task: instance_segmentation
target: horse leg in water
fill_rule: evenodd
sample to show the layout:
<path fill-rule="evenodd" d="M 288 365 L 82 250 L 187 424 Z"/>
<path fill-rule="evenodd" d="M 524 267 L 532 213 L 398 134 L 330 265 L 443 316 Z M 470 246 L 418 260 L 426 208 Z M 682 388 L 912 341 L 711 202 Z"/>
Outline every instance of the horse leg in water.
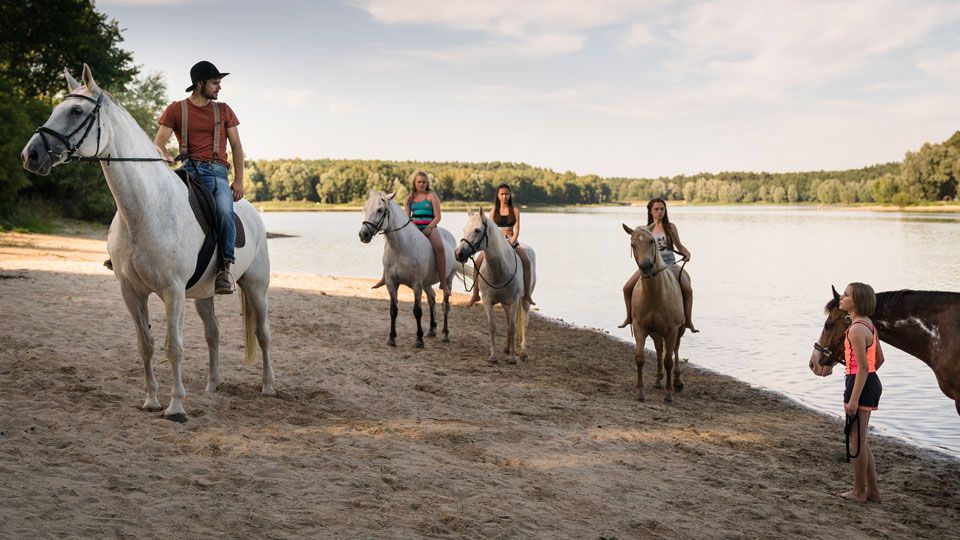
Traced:
<path fill-rule="evenodd" d="M 643 367 L 645 363 L 645 356 L 644 347 L 647 336 L 646 332 L 642 330 L 638 322 L 634 319 L 633 324 L 634 335 L 636 342 L 635 360 L 637 368 L 636 400 L 642 402 L 646 401 L 643 385 Z"/>
<path fill-rule="evenodd" d="M 505 353 L 511 356 L 507 362 L 513 365 L 517 364 L 517 354 L 515 341 L 516 337 L 516 317 L 520 302 L 515 300 L 508 303 L 503 304 L 504 311 L 507 321 L 506 349 Z"/>
<path fill-rule="evenodd" d="M 255 346 L 249 332 L 253 331 L 261 351 L 262 357 L 261 393 L 270 396 L 276 396 L 274 374 L 270 358 L 270 346 L 271 338 L 269 322 L 267 315 L 267 293 L 269 286 L 269 267 L 251 265 L 238 282 L 241 292 L 241 302 L 244 315 L 245 337 L 245 349 L 248 365 L 252 364 L 255 354 Z"/>
<path fill-rule="evenodd" d="M 154 340 L 150 332 L 149 315 L 147 297 L 139 296 L 125 281 L 120 281 L 122 297 L 135 324 L 137 335 L 138 349 L 141 356 L 144 371 L 146 399 L 141 408 L 146 411 L 155 412 L 162 409 L 158 399 L 158 385 L 152 365 L 152 357 L 154 353 Z"/>
<path fill-rule="evenodd" d="M 430 319 L 429 329 L 427 333 L 427 337 L 436 337 L 436 330 L 437 326 L 435 313 L 436 296 L 432 286 L 425 286 L 425 291 L 427 296 Z"/>
<path fill-rule="evenodd" d="M 424 348 L 422 324 L 421 320 L 422 316 L 422 290 L 419 284 L 414 288 L 414 300 L 413 313 L 415 317 L 417 326 L 417 339 L 415 345 L 416 348 Z"/>
<path fill-rule="evenodd" d="M 208 392 L 215 392 L 222 380 L 218 368 L 218 353 L 219 331 L 218 321 L 215 314 L 214 301 L 213 297 L 195 299 L 195 308 L 203 323 L 205 339 L 208 347 L 209 363 L 208 380 L 206 390 Z"/>
<path fill-rule="evenodd" d="M 173 377 L 170 404 L 164 412 L 164 417 L 169 420 L 177 422 L 186 422 L 186 416 L 182 403 L 185 396 L 185 391 L 182 381 L 183 348 L 182 333 L 184 316 L 185 294 L 182 283 L 177 286 L 166 287 L 160 291 L 160 296 L 165 305 L 167 329 L 165 345 L 168 361 L 170 365 Z"/>
<path fill-rule="evenodd" d="M 494 306 L 488 295 L 484 295 L 482 298 L 483 304 L 486 311 L 488 323 L 488 330 L 490 341 L 490 351 L 489 364 L 497 364 L 499 363 L 496 350 L 495 340 L 496 328 L 495 321 Z"/>
<path fill-rule="evenodd" d="M 390 331 L 388 339 L 388 345 L 392 347 L 396 347 L 396 321 L 398 313 L 397 292 L 397 284 L 390 279 L 388 279 L 386 284 L 390 300 L 390 314 L 391 320 Z"/>

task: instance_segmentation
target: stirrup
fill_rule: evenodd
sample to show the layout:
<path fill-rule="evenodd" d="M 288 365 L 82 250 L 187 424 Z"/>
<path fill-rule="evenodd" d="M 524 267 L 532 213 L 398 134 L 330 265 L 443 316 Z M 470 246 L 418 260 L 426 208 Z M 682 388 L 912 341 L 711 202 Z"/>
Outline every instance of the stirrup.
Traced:
<path fill-rule="evenodd" d="M 221 270 L 217 275 L 215 279 L 215 294 L 221 295 L 232 294 L 236 291 L 235 280 L 231 272 L 227 270 Z M 225 279 L 227 287 L 223 287 L 220 282 L 221 278 Z"/>

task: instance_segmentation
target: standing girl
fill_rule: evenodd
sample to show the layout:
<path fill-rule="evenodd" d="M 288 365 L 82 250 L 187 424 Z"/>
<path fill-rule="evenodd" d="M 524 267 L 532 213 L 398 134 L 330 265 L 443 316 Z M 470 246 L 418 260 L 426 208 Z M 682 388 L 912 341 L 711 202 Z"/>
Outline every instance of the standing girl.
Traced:
<path fill-rule="evenodd" d="M 681 275 L 674 256 L 674 249 L 683 256 L 683 260 L 690 261 L 691 253 L 681 244 L 676 226 L 669 221 L 665 202 L 660 198 L 654 198 L 647 203 L 647 225 L 657 242 L 661 257 L 664 263 L 669 266 L 675 277 L 679 277 L 683 298 L 685 321 L 685 327 L 694 333 L 699 332 L 694 326 L 691 318 L 693 295 L 689 277 L 686 272 Z M 628 280 L 623 288 L 627 315 L 625 321 L 618 327 L 623 328 L 631 324 L 632 320 L 632 297 L 633 291 L 641 276 L 639 268 Z"/>
<path fill-rule="evenodd" d="M 839 299 L 839 309 L 848 313 L 851 322 L 845 333 L 844 352 L 846 367 L 844 406 L 849 428 L 850 453 L 853 457 L 854 475 L 854 489 L 836 494 L 841 497 L 861 502 L 868 501 L 881 502 L 874 458 L 867 441 L 867 429 L 871 412 L 877 410 L 882 389 L 876 370 L 883 361 L 883 355 L 879 348 L 876 329 L 870 317 L 876 308 L 875 291 L 868 285 L 856 282 L 848 285 Z"/>

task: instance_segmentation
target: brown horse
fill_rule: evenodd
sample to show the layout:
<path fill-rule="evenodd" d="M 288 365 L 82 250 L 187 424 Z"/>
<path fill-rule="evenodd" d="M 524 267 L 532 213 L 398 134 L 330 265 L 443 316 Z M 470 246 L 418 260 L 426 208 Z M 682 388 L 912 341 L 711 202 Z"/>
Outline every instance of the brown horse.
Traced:
<path fill-rule="evenodd" d="M 957 411 L 960 415 L 960 330 L 960 293 L 932 291 L 901 290 L 876 293 L 876 310 L 871 317 L 879 331 L 879 339 L 923 361 L 933 370 L 941 390 L 948 397 L 956 402 Z M 832 288 L 833 298 L 825 307 L 827 319 L 809 362 L 810 369 L 819 376 L 831 375 L 833 366 L 843 360 L 843 347 L 844 335 L 847 325 L 844 321 L 845 313 L 838 308 L 840 295 Z"/>
<path fill-rule="evenodd" d="M 642 275 L 632 293 L 632 327 L 636 342 L 637 385 L 636 400 L 645 401 L 642 370 L 645 360 L 644 345 L 648 335 L 653 338 L 657 359 L 657 378 L 654 388 L 659 389 L 666 371 L 665 401 L 672 402 L 674 388 L 678 391 L 683 388 L 678 351 L 685 321 L 682 295 L 679 283 L 662 259 L 652 233 L 645 227 L 631 228 L 624 224 L 623 228 L 631 237 L 631 251 Z"/>

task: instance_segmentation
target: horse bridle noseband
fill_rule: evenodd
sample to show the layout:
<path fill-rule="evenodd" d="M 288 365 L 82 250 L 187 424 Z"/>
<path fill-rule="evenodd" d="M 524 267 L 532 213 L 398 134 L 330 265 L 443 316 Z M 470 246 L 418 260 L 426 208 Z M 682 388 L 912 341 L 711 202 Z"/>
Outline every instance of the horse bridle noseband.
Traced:
<path fill-rule="evenodd" d="M 830 362 L 833 358 L 833 350 L 841 344 L 846 338 L 846 331 L 849 327 L 851 323 L 850 316 L 845 314 L 844 320 L 847 326 L 839 340 L 829 347 L 823 347 L 818 341 L 814 343 L 814 349 L 820 353 L 820 357 L 818 360 L 818 365 L 824 365 L 822 362 L 825 357 Z M 837 358 L 836 361 L 842 365 L 846 365 L 844 358 Z"/>
<path fill-rule="evenodd" d="M 465 238 L 461 238 L 461 242 L 465 242 L 470 246 L 473 251 L 470 258 L 477 270 L 477 275 L 485 283 L 492 288 L 496 289 L 500 289 L 504 288 L 510 284 L 516 276 L 517 265 L 519 265 L 519 256 L 514 251 L 515 259 L 515 266 L 510 278 L 502 286 L 495 286 L 485 279 L 477 266 L 474 256 L 482 250 L 477 248 L 485 243 L 485 247 L 489 247 L 489 241 L 487 220 L 483 218 L 483 232 L 476 245 Z"/>
<path fill-rule="evenodd" d="M 365 220 L 364 219 L 363 224 L 372 226 L 375 230 L 374 236 L 381 234 L 385 235 L 400 230 L 412 222 L 412 216 L 402 225 L 393 229 L 385 230 L 383 229 L 383 225 L 389 216 L 390 212 L 389 204 L 388 206 L 382 207 L 384 211 L 377 223 Z"/>
<path fill-rule="evenodd" d="M 46 135 L 54 137 L 62 142 L 66 148 L 67 156 L 63 163 L 69 163 L 70 161 L 101 162 L 121 161 L 141 162 L 158 161 L 167 161 L 163 158 L 157 157 L 152 158 L 122 157 L 99 157 L 101 134 L 100 112 L 104 93 L 101 91 L 97 99 L 80 94 L 67 94 L 63 99 L 74 98 L 83 99 L 94 103 L 94 107 L 80 125 L 70 133 L 66 135 L 45 126 L 37 128 L 34 133 L 39 135 L 44 145 L 46 151 L 51 160 L 55 157 Z M 97 146 L 94 156 L 88 157 L 76 155 L 79 148 L 90 133 L 95 122 L 97 126 Z M 85 129 L 79 141 L 75 144 L 70 143 L 70 139 L 85 127 Z"/>

